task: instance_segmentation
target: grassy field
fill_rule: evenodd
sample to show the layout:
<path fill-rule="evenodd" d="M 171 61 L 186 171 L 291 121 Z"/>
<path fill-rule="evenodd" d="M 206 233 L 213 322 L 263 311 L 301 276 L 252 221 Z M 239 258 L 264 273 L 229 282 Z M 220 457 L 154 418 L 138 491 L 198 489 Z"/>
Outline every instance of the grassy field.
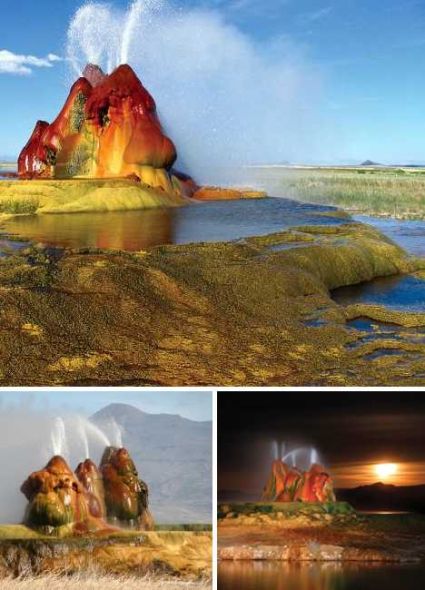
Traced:
<path fill-rule="evenodd" d="M 66 541 L 70 539 L 76 542 L 80 539 L 85 543 L 85 537 L 65 537 L 44 535 L 37 532 L 24 525 L 18 524 L 7 525 L 3 523 L 0 527 L 0 541 L 16 541 L 36 539 L 50 541 L 54 541 L 62 538 Z M 208 524 L 182 524 L 170 525 L 156 525 L 154 533 L 164 536 L 168 533 L 200 533 L 212 531 L 212 525 Z M 99 538 L 125 541 L 145 535 L 149 536 L 150 533 L 140 531 L 123 529 L 116 532 L 105 534 L 97 535 Z"/>
<path fill-rule="evenodd" d="M 336 205 L 348 210 L 367 214 L 389 216 L 401 219 L 425 219 L 425 169 L 415 168 L 297 168 L 283 167 L 267 169 L 276 177 L 279 194 L 286 197 L 299 199 L 309 202 Z"/>

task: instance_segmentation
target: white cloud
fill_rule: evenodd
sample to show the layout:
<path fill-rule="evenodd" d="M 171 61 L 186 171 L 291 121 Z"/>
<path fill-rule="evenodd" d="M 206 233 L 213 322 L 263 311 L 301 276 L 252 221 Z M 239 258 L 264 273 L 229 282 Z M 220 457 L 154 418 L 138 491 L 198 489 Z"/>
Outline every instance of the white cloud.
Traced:
<path fill-rule="evenodd" d="M 306 22 L 315 22 L 323 19 L 329 15 L 332 11 L 332 6 L 325 6 L 320 9 L 301 15 L 301 20 L 302 20 Z"/>
<path fill-rule="evenodd" d="M 0 74 L 25 75 L 30 75 L 34 68 L 51 67 L 54 62 L 61 61 L 60 57 L 50 52 L 46 57 L 42 58 L 30 55 L 20 55 L 7 50 L 0 50 Z"/>

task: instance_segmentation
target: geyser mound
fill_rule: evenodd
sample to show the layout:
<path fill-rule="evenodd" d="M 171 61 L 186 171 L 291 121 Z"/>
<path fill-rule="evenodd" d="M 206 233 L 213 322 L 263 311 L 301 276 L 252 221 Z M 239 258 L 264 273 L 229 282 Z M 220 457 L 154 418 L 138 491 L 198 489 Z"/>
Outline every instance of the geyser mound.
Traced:
<path fill-rule="evenodd" d="M 324 467 L 314 462 L 307 471 L 302 471 L 294 466 L 290 466 L 280 459 L 273 460 L 271 472 L 267 483 L 263 491 L 262 500 L 268 502 L 297 502 L 316 503 L 335 502 L 336 500 L 331 477 L 326 471 Z"/>
<path fill-rule="evenodd" d="M 165 135 L 157 114 L 155 101 L 128 64 L 119 65 L 110 75 L 104 74 L 100 67 L 88 63 L 83 75 L 73 85 L 63 108 L 53 123 L 39 121 L 18 159 L 18 173 L 21 178 L 53 178 L 58 179 L 81 178 L 131 178 L 166 193 L 192 196 L 193 184 L 171 170 L 178 155 L 173 142 Z"/>
<path fill-rule="evenodd" d="M 24 517 L 24 524 L 45 533 L 70 534 L 112 530 L 109 523 L 139 530 L 150 530 L 155 526 L 148 507 L 148 486 L 139 477 L 136 467 L 127 450 L 123 448 L 106 447 L 99 469 L 90 458 L 79 464 L 74 474 L 64 458 L 58 455 L 54 456 L 43 469 L 32 473 L 21 486 L 21 490 L 29 502 Z"/>

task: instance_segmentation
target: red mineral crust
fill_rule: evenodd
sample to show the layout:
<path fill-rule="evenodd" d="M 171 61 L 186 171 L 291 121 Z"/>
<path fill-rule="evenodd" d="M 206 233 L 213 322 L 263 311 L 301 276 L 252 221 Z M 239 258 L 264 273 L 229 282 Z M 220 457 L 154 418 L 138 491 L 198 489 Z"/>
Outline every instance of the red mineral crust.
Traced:
<path fill-rule="evenodd" d="M 90 64 L 84 69 L 84 75 L 74 83 L 63 108 L 53 123 L 38 122 L 29 141 L 20 154 L 18 162 L 18 173 L 21 178 L 101 178 L 128 177 L 167 192 L 174 192 L 191 196 L 196 186 L 190 178 L 174 173 L 172 168 L 177 156 L 173 142 L 165 135 L 157 115 L 155 102 L 129 65 L 121 65 L 108 76 L 97 66 Z"/>
<path fill-rule="evenodd" d="M 317 502 L 321 503 L 326 502 L 335 502 L 335 497 L 332 479 L 322 466 L 317 464 L 313 464 L 308 471 L 302 472 L 294 467 L 290 467 L 281 460 L 275 460 L 272 465 L 272 470 L 263 492 L 262 500 L 273 502 Z"/>

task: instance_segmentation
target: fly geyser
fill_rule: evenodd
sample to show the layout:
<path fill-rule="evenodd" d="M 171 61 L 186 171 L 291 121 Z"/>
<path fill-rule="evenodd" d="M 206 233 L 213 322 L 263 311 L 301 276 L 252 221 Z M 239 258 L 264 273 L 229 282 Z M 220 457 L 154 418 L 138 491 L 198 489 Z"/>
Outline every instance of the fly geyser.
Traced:
<path fill-rule="evenodd" d="M 33 133 L 18 158 L 18 173 L 21 178 L 46 178 L 59 179 L 82 178 L 130 178 L 167 193 L 184 194 L 189 183 L 184 183 L 173 173 L 172 168 L 177 156 L 174 144 L 164 133 L 156 111 L 155 101 L 145 88 L 129 65 L 121 65 L 107 76 L 99 67 L 89 64 L 85 69 L 82 76 L 73 85 L 63 108 L 53 123 L 38 121 Z"/>
<path fill-rule="evenodd" d="M 29 527 L 49 533 L 79 534 L 106 530 L 111 530 L 111 525 L 140 530 L 151 530 L 155 526 L 148 507 L 148 487 L 139 477 L 135 466 L 127 450 L 122 448 L 106 447 L 99 469 L 90 458 L 79 464 L 74 473 L 62 456 L 54 456 L 42 470 L 32 473 L 22 485 L 21 490 L 29 502 L 25 513 L 24 522 Z"/>
<path fill-rule="evenodd" d="M 335 502 L 336 500 L 332 480 L 330 476 L 321 465 L 313 463 L 307 471 L 302 471 L 294 466 L 292 467 L 283 462 L 283 460 L 278 459 L 273 461 L 272 468 L 268 481 L 263 492 L 262 500 L 268 502 L 297 502 L 316 503 Z"/>

